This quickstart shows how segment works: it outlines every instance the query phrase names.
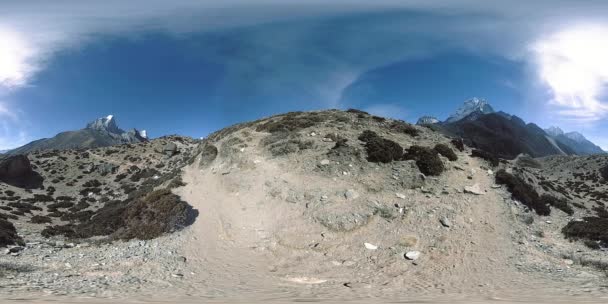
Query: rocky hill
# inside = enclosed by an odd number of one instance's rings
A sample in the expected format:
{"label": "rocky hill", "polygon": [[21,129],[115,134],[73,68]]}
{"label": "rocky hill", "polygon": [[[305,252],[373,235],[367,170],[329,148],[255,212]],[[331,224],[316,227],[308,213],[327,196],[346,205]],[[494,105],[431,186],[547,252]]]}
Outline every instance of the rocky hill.
{"label": "rocky hill", "polygon": [[[441,296],[453,300],[455,296],[539,299],[540,295],[598,297],[606,294],[606,277],[602,270],[606,234],[588,225],[603,222],[604,209],[595,208],[607,203],[605,193],[608,159],[604,156],[581,158],[568,156],[566,161],[552,158],[538,159],[521,156],[512,161],[498,162],[431,128],[375,116],[356,110],[336,111],[294,112],[224,128],[199,142],[187,138],[171,137],[113,147],[33,153],[28,156],[33,168],[44,180],[43,186],[33,190],[0,183],[3,245],[9,247],[0,260],[0,294],[14,298],[39,294],[130,296],[154,295],[156,299],[247,299],[292,298],[349,300],[372,296],[395,299]],[[564,173],[569,168],[582,168]]]}
{"label": "rocky hill", "polygon": [[13,155],[29,153],[35,151],[56,150],[77,149],[81,149],[103,147],[122,144],[143,142],[148,140],[147,135],[145,130],[141,131],[134,129],[129,131],[125,131],[119,128],[113,114],[108,116],[101,118],[87,124],[85,128],[80,130],[63,132],[58,134],[52,138],[47,138],[34,141],[23,146],[9,151],[6,153]]}
{"label": "rocky hill", "polygon": [[566,146],[570,149],[577,155],[585,155],[604,154],[606,153],[601,148],[590,141],[581,134],[577,132],[570,132],[566,133],[558,127],[551,127],[545,130],[554,140],[562,145]]}

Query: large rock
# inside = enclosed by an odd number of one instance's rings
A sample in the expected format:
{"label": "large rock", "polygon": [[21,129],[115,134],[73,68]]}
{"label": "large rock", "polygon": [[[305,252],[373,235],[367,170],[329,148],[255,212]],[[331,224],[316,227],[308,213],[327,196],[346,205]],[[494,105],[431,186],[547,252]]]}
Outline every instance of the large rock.
{"label": "large rock", "polygon": [[166,144],[163,147],[163,154],[164,154],[169,157],[171,157],[176,154],[178,153],[178,148],[176,144],[171,142]]}
{"label": "large rock", "polygon": [[32,168],[28,158],[24,155],[14,155],[1,160],[0,161],[0,181],[13,186],[21,188],[38,188],[42,186],[43,178],[36,172]]}

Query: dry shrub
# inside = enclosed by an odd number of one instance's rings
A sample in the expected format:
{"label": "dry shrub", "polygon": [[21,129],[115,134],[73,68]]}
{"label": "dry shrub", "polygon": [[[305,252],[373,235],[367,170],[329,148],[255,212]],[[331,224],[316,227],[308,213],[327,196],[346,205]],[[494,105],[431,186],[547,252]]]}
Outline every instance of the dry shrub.
{"label": "dry shrub", "polygon": [[554,207],[564,212],[569,215],[573,215],[574,214],[574,210],[566,200],[558,198],[548,194],[543,194],[540,198],[540,203],[545,205],[549,205]]}
{"label": "dry shrub", "polygon": [[5,247],[9,245],[24,245],[24,241],[17,233],[16,229],[13,224],[6,219],[5,216],[0,216],[0,247]]}
{"label": "dry shrub", "polygon": [[551,211],[548,201],[541,200],[537,192],[533,188],[520,178],[501,169],[496,174],[496,183],[499,184],[506,185],[508,189],[511,193],[513,198],[519,201],[534,211],[539,215],[546,216],[550,215]]}
{"label": "dry shrub", "polygon": [[455,153],[451,148],[444,144],[437,144],[434,148],[435,152],[436,152],[445,157],[449,160],[451,161],[455,161],[458,160],[458,156]]}
{"label": "dry shrub", "polygon": [[397,143],[393,141],[379,137],[376,133],[372,131],[366,130],[359,136],[359,140],[365,142],[365,146],[367,154],[367,160],[370,162],[389,163],[393,161],[400,160],[403,154],[403,148]]}
{"label": "dry shrub", "polygon": [[499,164],[499,158],[494,155],[488,152],[481,150],[477,149],[473,149],[472,152],[471,156],[483,159],[487,161],[493,166],[498,166]]}
{"label": "dry shrub", "polygon": [[415,160],[418,167],[421,172],[426,175],[433,176],[437,176],[441,174],[445,169],[441,160],[435,150],[425,147],[414,145],[409,148],[404,155],[404,159],[411,160]]}
{"label": "dry shrub", "polygon": [[34,215],[30,220],[30,222],[37,224],[51,223],[52,221],[53,220],[49,217],[48,216]]}
{"label": "dry shrub", "polygon": [[414,126],[408,123],[401,121],[397,120],[399,121],[395,121],[388,127],[393,131],[399,133],[403,133],[411,136],[414,137],[419,135],[419,130]]}
{"label": "dry shrub", "polygon": [[[598,242],[605,247],[608,247],[608,218],[592,217],[586,217],[581,221],[572,221],[562,228],[562,232],[566,238],[576,240],[580,239],[585,240],[589,247],[599,248]],[[593,246],[592,242],[596,243],[597,247]]]}

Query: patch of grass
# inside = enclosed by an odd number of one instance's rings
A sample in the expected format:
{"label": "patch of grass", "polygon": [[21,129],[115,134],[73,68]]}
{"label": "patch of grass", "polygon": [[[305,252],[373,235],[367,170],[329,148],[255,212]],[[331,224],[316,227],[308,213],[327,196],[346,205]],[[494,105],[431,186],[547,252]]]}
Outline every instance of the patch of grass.
{"label": "patch of grass", "polygon": [[455,161],[458,160],[458,156],[455,153],[451,148],[444,144],[437,144],[433,149],[438,153],[446,158],[451,161]]}
{"label": "patch of grass", "polygon": [[473,149],[471,155],[473,157],[475,157],[483,159],[487,161],[493,166],[495,167],[499,165],[499,158],[494,155],[488,152],[481,150],[477,149]]}
{"label": "patch of grass", "polygon": [[417,146],[419,145],[413,145],[408,149],[404,155],[404,159],[411,160],[415,160],[418,167],[421,172],[426,175],[433,176],[439,176],[445,169],[443,164],[441,160],[436,151],[427,147]]}
{"label": "patch of grass", "polygon": [[397,143],[393,141],[378,136],[374,131],[366,130],[360,135],[358,139],[364,142],[367,154],[367,160],[370,162],[389,163],[393,161],[400,160],[403,155],[403,148]]}
{"label": "patch of grass", "polygon": [[501,169],[496,174],[495,179],[497,184],[506,185],[508,189],[511,193],[513,198],[519,201],[535,212],[539,215],[544,216],[550,215],[551,211],[549,206],[549,202],[541,200],[537,192],[528,184],[520,178]]}

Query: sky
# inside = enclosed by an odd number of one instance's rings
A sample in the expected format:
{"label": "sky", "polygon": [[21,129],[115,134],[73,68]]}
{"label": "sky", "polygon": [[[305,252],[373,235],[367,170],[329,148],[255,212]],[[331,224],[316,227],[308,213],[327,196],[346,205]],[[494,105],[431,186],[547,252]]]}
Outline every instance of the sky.
{"label": "sky", "polygon": [[304,110],[360,108],[375,114],[415,122],[419,116],[429,115],[444,119],[470,97],[487,99],[496,110],[502,110],[544,127],[556,125],[567,131],[579,131],[603,148],[608,150],[608,26],[608,1],[538,0],[534,1],[438,0],[380,0],[372,1],[350,0],[321,1],[237,0],[210,1],[202,0],[103,0],[0,0],[0,150],[17,147],[35,139],[54,136],[58,132],[83,128],[91,120],[113,114],[122,128],[146,129],[151,137],[173,134],[201,137],[232,124],[289,111]]}

